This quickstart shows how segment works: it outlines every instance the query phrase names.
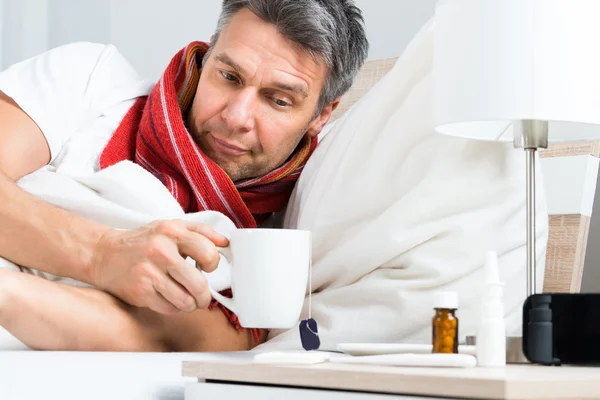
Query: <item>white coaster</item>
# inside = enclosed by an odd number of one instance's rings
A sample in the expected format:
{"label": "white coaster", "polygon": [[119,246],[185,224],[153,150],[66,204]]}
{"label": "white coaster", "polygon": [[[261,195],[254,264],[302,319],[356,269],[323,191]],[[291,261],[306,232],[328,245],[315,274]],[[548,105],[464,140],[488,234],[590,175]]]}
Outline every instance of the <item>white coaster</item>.
{"label": "white coaster", "polygon": [[323,352],[319,352],[313,351],[309,352],[303,351],[277,351],[273,352],[257,353],[253,359],[253,363],[258,364],[316,364],[326,362],[330,359],[330,354]]}
{"label": "white coaster", "polygon": [[476,357],[464,354],[386,354],[388,355],[364,356],[352,356],[331,358],[329,362],[334,363],[361,364],[380,365],[391,366],[416,367],[448,367],[463,368],[476,366]]}

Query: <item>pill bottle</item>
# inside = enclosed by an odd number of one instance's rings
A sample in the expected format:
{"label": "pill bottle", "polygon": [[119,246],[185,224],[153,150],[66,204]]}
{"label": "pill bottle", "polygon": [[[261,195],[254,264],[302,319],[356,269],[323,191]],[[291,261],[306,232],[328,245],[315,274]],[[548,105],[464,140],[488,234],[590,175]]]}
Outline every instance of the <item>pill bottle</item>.
{"label": "pill bottle", "polygon": [[433,353],[447,353],[454,354],[458,353],[458,333],[459,321],[455,314],[458,307],[458,295],[454,292],[439,292],[434,294],[434,304],[435,314],[432,320],[432,337]]}

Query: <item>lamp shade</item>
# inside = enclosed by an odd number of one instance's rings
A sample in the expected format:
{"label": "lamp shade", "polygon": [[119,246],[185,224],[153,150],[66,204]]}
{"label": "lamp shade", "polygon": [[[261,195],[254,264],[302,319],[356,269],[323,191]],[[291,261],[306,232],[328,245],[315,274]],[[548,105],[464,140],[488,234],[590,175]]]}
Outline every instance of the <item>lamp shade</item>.
{"label": "lamp shade", "polygon": [[435,19],[434,92],[434,124],[437,131],[445,134],[476,139],[509,141],[513,140],[513,120],[537,120],[548,121],[548,141],[600,140],[600,0],[441,0],[436,7]]}

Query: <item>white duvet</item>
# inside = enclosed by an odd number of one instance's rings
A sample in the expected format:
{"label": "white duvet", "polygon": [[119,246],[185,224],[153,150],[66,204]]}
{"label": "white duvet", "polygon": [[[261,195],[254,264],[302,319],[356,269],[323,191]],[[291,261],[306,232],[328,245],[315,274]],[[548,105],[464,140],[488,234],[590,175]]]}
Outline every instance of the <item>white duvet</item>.
{"label": "white duvet", "polygon": [[[128,161],[124,161],[92,175],[81,176],[69,167],[59,167],[47,166],[21,179],[18,183],[21,188],[52,204],[87,218],[104,223],[118,229],[133,229],[158,219],[185,219],[208,224],[227,237],[235,228],[234,223],[223,214],[211,211],[185,214],[181,207],[162,183],[151,174],[138,165]],[[222,258],[218,268],[212,273],[206,275],[211,287],[218,291],[230,287],[230,266],[226,259]],[[25,348],[0,327],[0,350]],[[88,286],[80,282],[25,268],[20,268],[25,272],[40,276],[50,280],[78,286]],[[16,265],[0,257],[0,268],[19,269]],[[188,259],[188,263],[195,266],[194,260]]]}
{"label": "white duvet", "polygon": [[[505,302],[508,327],[513,332],[520,328],[520,308],[525,297],[525,192],[524,154],[507,144],[475,142],[436,135],[431,126],[431,64],[433,53],[433,28],[431,23],[419,33],[391,72],[340,120],[321,143],[305,168],[290,202],[285,218],[285,227],[307,229],[313,232],[313,316],[318,322],[324,349],[334,349],[339,342],[422,342],[430,339],[430,319],[432,315],[432,293],[437,290],[457,290],[460,296],[459,318],[462,336],[474,333],[485,252],[496,249],[500,256],[501,276],[505,283]],[[206,222],[228,236],[234,224],[220,213],[208,212],[185,215],[176,201],[159,181],[141,167],[129,162],[123,162],[92,175],[80,176],[74,170],[46,167],[19,181],[21,187],[48,202],[78,214],[121,229],[134,228],[156,219],[186,218]],[[538,205],[538,259],[542,278],[547,234],[547,218],[541,190]],[[274,331],[263,348],[299,348],[297,329]],[[229,271],[225,262],[208,278],[216,290],[229,286]],[[0,334],[0,349],[15,346],[15,340],[2,339]],[[18,268],[1,258],[0,267]],[[308,314],[306,301],[303,318]]]}

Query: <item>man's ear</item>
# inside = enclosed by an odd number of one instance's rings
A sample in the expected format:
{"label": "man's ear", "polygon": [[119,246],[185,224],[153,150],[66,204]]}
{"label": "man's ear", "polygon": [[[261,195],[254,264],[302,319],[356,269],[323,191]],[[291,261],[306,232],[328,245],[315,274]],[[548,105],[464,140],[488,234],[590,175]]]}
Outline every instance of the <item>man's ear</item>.
{"label": "man's ear", "polygon": [[320,113],[309,125],[307,130],[307,134],[312,137],[318,135],[326,124],[327,124],[333,112],[338,106],[342,97],[338,97],[322,109]]}

